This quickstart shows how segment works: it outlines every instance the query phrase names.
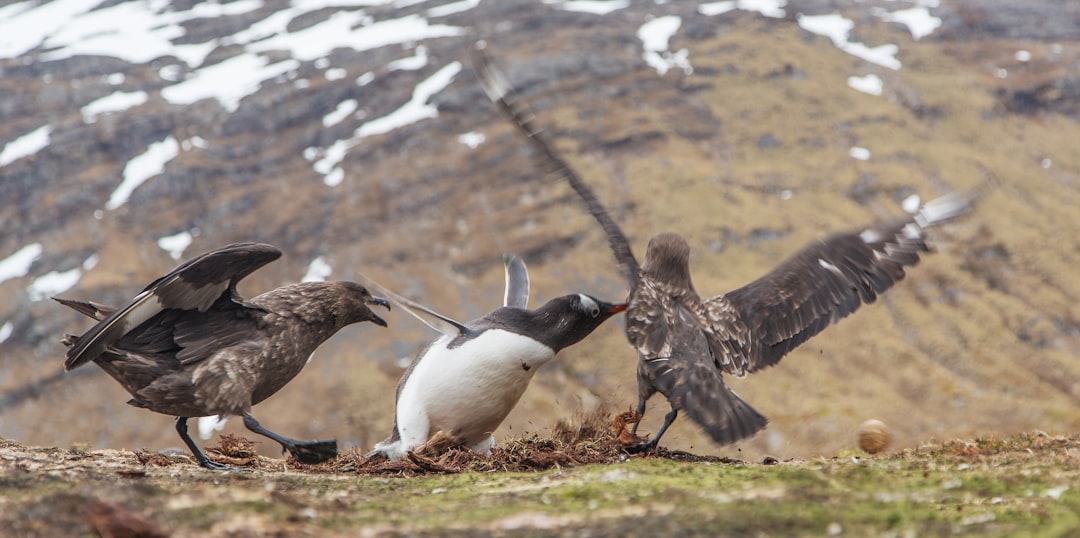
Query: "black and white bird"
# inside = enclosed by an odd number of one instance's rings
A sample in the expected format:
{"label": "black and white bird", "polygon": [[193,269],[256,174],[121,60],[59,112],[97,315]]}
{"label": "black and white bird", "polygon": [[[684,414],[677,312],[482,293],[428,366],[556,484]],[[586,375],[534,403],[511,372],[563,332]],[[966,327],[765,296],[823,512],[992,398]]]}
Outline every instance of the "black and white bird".
{"label": "black and white bird", "polygon": [[734,291],[710,297],[700,297],[693,284],[689,267],[690,247],[682,236],[672,233],[657,234],[649,241],[643,264],[639,265],[623,232],[577,173],[558,155],[526,105],[517,99],[507,79],[491,63],[479,45],[473,61],[486,94],[528,139],[550,168],[568,180],[605,232],[620,269],[630,287],[625,335],[637,352],[638,413],[643,415],[648,398],[660,391],[672,406],[656,436],[633,449],[652,450],[682,409],[718,444],[730,444],[749,437],[764,428],[768,420],[724,384],[723,373],[739,377],[776,364],[785,354],[879,295],[904,276],[904,267],[918,263],[920,253],[929,251],[924,238],[927,229],[967,213],[976,198],[975,193],[954,193],[932,201],[911,218],[829,237],[810,245],[762,277]]}
{"label": "black and white bird", "polygon": [[441,432],[480,454],[488,455],[494,445],[493,433],[517,403],[538,369],[549,361],[561,350],[582,340],[613,315],[624,310],[627,305],[607,303],[585,294],[572,294],[553,299],[535,310],[527,310],[529,282],[525,263],[515,255],[504,258],[506,283],[503,306],[478,319],[463,324],[387,290],[366,278],[367,284],[441,334],[415,357],[397,385],[395,421],[391,437],[377,444],[369,456],[380,454],[396,461]]}
{"label": "black and white bird", "polygon": [[58,302],[100,321],[81,336],[65,335],[63,342],[69,347],[65,367],[68,371],[93,361],[131,393],[130,405],[177,417],[176,430],[201,466],[219,471],[230,467],[209,460],[189,437],[187,423],[190,417],[239,415],[248,429],[277,441],[301,463],[319,463],[337,455],[335,440],[301,441],[284,437],[262,427],[251,414],[251,408],[280,390],[301,371],[316,348],[346,325],[367,321],[386,327],[386,322],[370,309],[370,305],[390,306],[385,299],[372,296],[365,287],[353,282],[308,282],[283,286],[246,301],[237,293],[236,285],[244,277],[281,256],[281,250],[268,244],[238,243],[205,253],[184,263],[153,282],[119,310],[96,303],[55,298]]}

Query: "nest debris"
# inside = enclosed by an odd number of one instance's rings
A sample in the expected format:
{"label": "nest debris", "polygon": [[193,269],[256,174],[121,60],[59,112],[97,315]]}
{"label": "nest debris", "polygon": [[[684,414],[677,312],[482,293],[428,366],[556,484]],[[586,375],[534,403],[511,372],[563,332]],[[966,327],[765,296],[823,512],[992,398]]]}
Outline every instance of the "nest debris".
{"label": "nest debris", "polygon": [[[558,421],[547,436],[531,434],[511,439],[496,447],[486,456],[473,452],[458,438],[446,432],[438,432],[424,445],[414,450],[398,461],[391,461],[381,456],[367,456],[356,448],[321,464],[302,464],[290,456],[283,460],[258,456],[254,448],[256,442],[231,434],[221,434],[218,446],[206,448],[207,455],[215,461],[233,466],[278,473],[284,469],[312,473],[351,473],[370,476],[410,476],[472,472],[531,472],[591,464],[611,464],[634,458],[655,458],[689,462],[740,463],[733,459],[699,455],[660,447],[651,453],[630,455],[625,448],[648,440],[631,433],[628,427],[640,421],[640,415],[631,410],[614,414],[602,408],[593,412]],[[190,458],[172,458],[143,449],[135,454],[139,462],[148,466],[164,466],[190,462]]]}

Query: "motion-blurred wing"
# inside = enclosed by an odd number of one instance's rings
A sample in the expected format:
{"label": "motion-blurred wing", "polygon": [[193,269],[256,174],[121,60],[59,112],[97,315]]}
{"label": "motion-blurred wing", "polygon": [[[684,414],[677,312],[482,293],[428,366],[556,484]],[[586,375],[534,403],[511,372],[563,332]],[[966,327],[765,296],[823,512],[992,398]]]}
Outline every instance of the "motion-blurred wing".
{"label": "motion-blurred wing", "polygon": [[582,199],[590,212],[604,230],[621,272],[632,289],[637,288],[640,270],[638,263],[623,232],[609,214],[591,189],[559,155],[549,141],[543,129],[536,124],[535,117],[527,105],[519,99],[505,75],[494,66],[484,51],[480,43],[474,49],[473,59],[474,69],[485,92],[501,111],[526,137],[540,155],[553,170],[565,178]]}

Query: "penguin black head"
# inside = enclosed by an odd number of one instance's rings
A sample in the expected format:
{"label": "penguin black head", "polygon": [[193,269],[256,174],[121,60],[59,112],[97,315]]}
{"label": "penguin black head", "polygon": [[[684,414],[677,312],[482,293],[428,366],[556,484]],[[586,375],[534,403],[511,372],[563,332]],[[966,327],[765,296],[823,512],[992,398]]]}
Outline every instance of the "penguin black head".
{"label": "penguin black head", "polygon": [[613,315],[627,309],[627,303],[609,303],[581,293],[567,295],[555,298],[533,311],[534,317],[529,335],[549,346],[557,352],[582,340]]}

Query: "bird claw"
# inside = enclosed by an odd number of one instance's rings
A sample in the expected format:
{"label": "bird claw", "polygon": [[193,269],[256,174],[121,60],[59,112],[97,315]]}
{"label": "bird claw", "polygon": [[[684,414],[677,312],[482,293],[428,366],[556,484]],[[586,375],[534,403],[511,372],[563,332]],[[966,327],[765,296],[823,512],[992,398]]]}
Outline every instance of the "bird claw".
{"label": "bird claw", "polygon": [[315,464],[322,463],[337,456],[337,444],[336,440],[323,440],[319,441],[302,441],[284,446],[294,458],[301,463],[308,464]]}
{"label": "bird claw", "polygon": [[212,471],[230,471],[249,472],[253,472],[253,469],[235,467],[228,465],[216,462],[207,458],[198,462],[199,466]]}
{"label": "bird claw", "polygon": [[641,454],[653,452],[656,448],[656,442],[646,442],[633,445],[623,447],[623,450],[629,454]]}

